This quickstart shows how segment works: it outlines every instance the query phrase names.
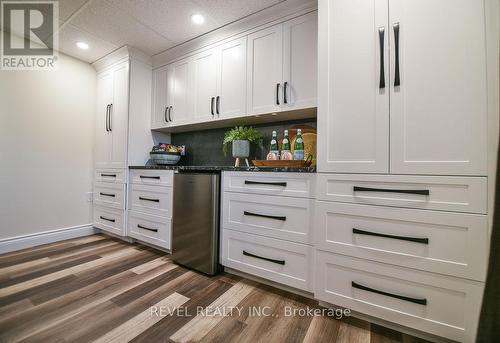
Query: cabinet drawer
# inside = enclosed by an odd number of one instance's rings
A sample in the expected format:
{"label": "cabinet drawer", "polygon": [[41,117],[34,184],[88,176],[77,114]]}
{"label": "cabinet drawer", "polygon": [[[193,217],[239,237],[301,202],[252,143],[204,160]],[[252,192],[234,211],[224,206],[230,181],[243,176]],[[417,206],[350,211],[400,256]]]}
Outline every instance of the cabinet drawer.
{"label": "cabinet drawer", "polygon": [[315,174],[305,173],[253,172],[224,172],[224,191],[248,193],[299,197],[314,198],[315,187],[314,182],[315,178]]}
{"label": "cabinet drawer", "polygon": [[128,211],[128,219],[127,224],[129,236],[148,243],[167,249],[171,250],[171,220],[167,218],[150,215],[145,214],[133,211]]}
{"label": "cabinet drawer", "polygon": [[228,230],[223,230],[223,238],[222,257],[223,265],[228,267],[261,277],[272,281],[280,283],[303,290],[312,291],[312,276],[313,248],[309,246],[275,239]]}
{"label": "cabinet drawer", "polygon": [[315,297],[321,300],[359,312],[419,330],[458,341],[473,342],[479,315],[483,288],[482,283],[425,272],[323,252],[318,250],[316,255],[317,263],[315,286]]}
{"label": "cabinet drawer", "polygon": [[107,207],[93,205],[93,226],[108,232],[125,237],[124,210],[121,210]]}
{"label": "cabinet drawer", "polygon": [[311,223],[313,219],[311,212],[314,205],[314,200],[310,199],[273,196],[265,195],[257,195],[225,192],[223,196],[223,222],[224,228],[288,240],[301,243],[312,243],[310,236]]}
{"label": "cabinet drawer", "polygon": [[172,187],[162,187],[146,185],[131,184],[128,199],[129,209],[137,211],[171,218],[172,210]]}
{"label": "cabinet drawer", "polygon": [[124,169],[96,169],[94,172],[94,181],[99,182],[125,183],[126,181],[126,170]]}
{"label": "cabinet drawer", "polygon": [[127,185],[123,184],[104,182],[95,182],[94,187],[93,198],[94,204],[99,205],[121,209],[125,209],[125,189]]}
{"label": "cabinet drawer", "polygon": [[476,213],[487,213],[487,178],[481,177],[452,177],[381,175],[340,175],[318,174],[317,187],[317,199],[321,200],[402,207]]}
{"label": "cabinet drawer", "polygon": [[130,183],[137,184],[153,185],[168,186],[173,186],[173,170],[154,170],[134,169],[130,171]]}
{"label": "cabinet drawer", "polygon": [[430,211],[350,204],[333,203],[317,201],[315,210],[316,222],[314,226],[317,247],[324,250],[367,259],[440,273],[484,281],[486,274],[488,239],[487,216],[483,215]]}

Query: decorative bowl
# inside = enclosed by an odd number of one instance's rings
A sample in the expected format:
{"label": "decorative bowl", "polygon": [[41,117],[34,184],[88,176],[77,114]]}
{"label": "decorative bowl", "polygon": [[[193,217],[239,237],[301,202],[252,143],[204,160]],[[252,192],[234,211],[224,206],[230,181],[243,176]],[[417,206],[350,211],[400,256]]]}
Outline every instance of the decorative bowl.
{"label": "decorative bowl", "polygon": [[179,162],[179,161],[181,157],[180,152],[150,152],[150,156],[151,160],[153,160],[155,164],[160,165],[174,165]]}

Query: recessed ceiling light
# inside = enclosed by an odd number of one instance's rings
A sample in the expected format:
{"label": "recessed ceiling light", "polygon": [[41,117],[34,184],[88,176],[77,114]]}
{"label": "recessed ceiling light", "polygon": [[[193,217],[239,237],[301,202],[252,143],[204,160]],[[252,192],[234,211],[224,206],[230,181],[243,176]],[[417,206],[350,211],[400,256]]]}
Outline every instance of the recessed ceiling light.
{"label": "recessed ceiling light", "polygon": [[89,45],[87,43],[83,42],[77,42],[76,44],[78,48],[82,49],[83,50],[87,50],[89,49]]}
{"label": "recessed ceiling light", "polygon": [[204,23],[205,19],[201,14],[193,14],[191,17],[191,21],[195,24],[200,25]]}

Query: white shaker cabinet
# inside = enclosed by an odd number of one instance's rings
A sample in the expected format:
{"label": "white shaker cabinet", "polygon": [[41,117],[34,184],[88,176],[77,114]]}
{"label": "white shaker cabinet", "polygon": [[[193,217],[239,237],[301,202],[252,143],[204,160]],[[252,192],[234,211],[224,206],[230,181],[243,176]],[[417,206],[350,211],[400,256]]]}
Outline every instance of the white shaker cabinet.
{"label": "white shaker cabinet", "polygon": [[[487,175],[487,85],[485,27],[485,10],[483,1],[458,0],[418,0],[398,0],[390,2],[389,28],[391,52],[390,116],[391,138],[391,173],[403,174]],[[400,76],[398,81],[394,73],[399,69]]]}
{"label": "white shaker cabinet", "polygon": [[129,62],[127,61],[117,65],[106,71],[98,75],[97,96],[96,127],[95,164],[96,168],[125,168],[127,163],[128,102],[128,90]]}
{"label": "white shaker cabinet", "polygon": [[285,22],[248,35],[247,114],[258,114],[308,108],[317,107],[317,39],[318,33],[317,12],[312,12]]}
{"label": "white shaker cabinet", "polygon": [[192,79],[191,75],[192,71],[192,66],[191,59],[185,59],[174,63],[169,66],[167,85],[167,105],[168,109],[167,111],[168,125],[181,125],[187,123],[191,119],[193,111],[192,90]]}
{"label": "white shaker cabinet", "polygon": [[[318,139],[318,172],[388,173],[389,163],[389,123],[388,26],[388,0],[336,0],[334,1],[323,1],[324,5],[319,12],[320,26],[318,33],[319,48]],[[381,54],[383,54],[384,60],[382,65]]]}
{"label": "white shaker cabinet", "polygon": [[358,0],[326,1],[320,14],[319,102],[318,115],[318,171],[324,172],[371,173],[486,176],[487,169],[487,85],[484,1],[450,0],[431,1],[389,0],[362,1]]}
{"label": "white shaker cabinet", "polygon": [[153,76],[153,83],[152,104],[152,129],[160,128],[166,126],[168,123],[168,102],[167,98],[168,96],[169,66],[167,65],[158,69],[154,71]]}
{"label": "white shaker cabinet", "polygon": [[193,89],[192,96],[194,116],[194,121],[206,121],[215,117],[216,113],[217,82],[218,52],[218,48],[212,48],[197,54],[193,57],[192,62],[193,77],[192,82]]}
{"label": "white shaker cabinet", "polygon": [[247,114],[258,114],[275,112],[280,110],[283,56],[282,40],[283,34],[283,25],[279,24],[248,35],[247,63]]}
{"label": "white shaker cabinet", "polygon": [[282,110],[288,110],[317,107],[317,49],[318,21],[317,12],[313,12],[290,20],[283,24],[283,87]]}
{"label": "white shaker cabinet", "polygon": [[242,37],[224,44],[219,47],[217,82],[216,112],[217,116],[224,119],[227,118],[242,116],[246,114],[247,59],[247,37]]}

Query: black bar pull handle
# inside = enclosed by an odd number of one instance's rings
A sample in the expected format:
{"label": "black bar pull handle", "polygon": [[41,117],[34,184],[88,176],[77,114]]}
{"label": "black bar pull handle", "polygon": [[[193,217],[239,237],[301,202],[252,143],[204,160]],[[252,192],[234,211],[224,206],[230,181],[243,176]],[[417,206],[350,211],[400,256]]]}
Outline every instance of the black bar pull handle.
{"label": "black bar pull handle", "polygon": [[138,228],[154,232],[158,232],[158,229],[149,228],[141,225],[139,223],[137,226]]}
{"label": "black bar pull handle", "polygon": [[394,82],[394,86],[400,86],[400,76],[399,47],[399,32],[400,24],[396,22],[393,26],[395,43],[395,71]]}
{"label": "black bar pull handle", "polygon": [[272,219],[283,221],[286,221],[286,216],[277,216],[261,214],[245,211],[244,210],[244,215],[248,216],[252,216],[261,217]]}
{"label": "black bar pull handle", "polygon": [[380,73],[379,88],[384,90],[385,86],[385,74],[384,47],[384,42],[385,28],[380,26],[379,31],[379,36],[380,56]]}
{"label": "black bar pull handle", "polygon": [[245,182],[244,183],[249,185],[253,184],[258,185],[263,185],[280,186],[285,187],[287,186],[287,182],[269,182],[253,181],[245,180]]}
{"label": "black bar pull handle", "polygon": [[220,112],[220,96],[217,96],[216,99],[216,114],[218,114],[219,116]]}
{"label": "black bar pull handle", "polygon": [[160,180],[160,176],[148,176],[140,175],[140,178],[143,179],[155,179]]}
{"label": "black bar pull handle", "polygon": [[103,177],[112,177],[116,178],[117,176],[117,174],[105,174],[101,173],[100,175]]}
{"label": "black bar pull handle", "polygon": [[173,108],[171,105],[169,108],[168,115],[169,121],[172,122],[172,118],[171,114],[173,110]]}
{"label": "black bar pull handle", "polygon": [[280,105],[279,97],[279,93],[280,83],[277,83],[276,86],[276,105]]}
{"label": "black bar pull handle", "polygon": [[103,196],[114,197],[115,197],[115,194],[107,193],[100,192],[99,194]]}
{"label": "black bar pull handle", "polygon": [[114,222],[113,223],[117,220],[108,218],[101,216],[100,215],[100,219],[105,220],[110,222]]}
{"label": "black bar pull handle", "polygon": [[155,202],[159,203],[160,201],[160,199],[153,199],[149,198],[139,197],[139,200],[149,201],[151,202]]}
{"label": "black bar pull handle", "polygon": [[214,117],[214,104],[215,98],[213,97],[211,98],[210,109],[212,117]]}
{"label": "black bar pull handle", "polygon": [[430,191],[428,190],[415,190],[407,189],[409,190],[403,189],[386,189],[376,188],[364,187],[354,186],[353,189],[354,192],[379,192],[396,193],[411,194],[422,195],[426,195],[426,196],[430,195]]}
{"label": "black bar pull handle", "polygon": [[165,106],[164,115],[164,119],[167,124],[169,120],[168,119],[167,112],[168,114],[168,107],[169,109],[168,105],[166,108]]}
{"label": "black bar pull handle", "polygon": [[288,103],[287,98],[287,90],[288,82],[284,82],[284,86],[283,97],[284,104],[287,104]]}
{"label": "black bar pull handle", "polygon": [[379,233],[362,230],[355,228],[352,229],[353,234],[367,235],[372,236],[387,238],[401,240],[419,243],[424,244],[429,244],[429,239],[427,238],[409,237],[393,235]]}
{"label": "black bar pull handle", "polygon": [[112,120],[113,108],[113,104],[110,104],[109,111],[109,117],[108,115],[109,121],[108,119],[109,123],[108,125],[109,131],[110,133],[112,130]]}
{"label": "black bar pull handle", "polygon": [[109,131],[108,123],[109,119],[109,109],[110,105],[109,104],[106,106],[105,121],[105,128],[108,133]]}
{"label": "black bar pull handle", "polygon": [[270,262],[282,265],[285,265],[285,261],[283,260],[278,260],[269,258],[256,255],[248,252],[244,250],[243,251],[243,255],[253,257],[259,259],[261,259]]}
{"label": "black bar pull handle", "polygon": [[367,291],[374,293],[379,294],[398,299],[418,304],[423,305],[427,305],[427,299],[423,298],[416,298],[399,295],[379,290],[362,285],[353,281],[351,283],[353,288],[355,288]]}

